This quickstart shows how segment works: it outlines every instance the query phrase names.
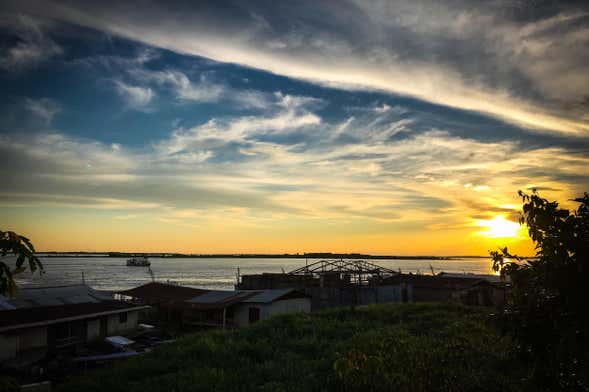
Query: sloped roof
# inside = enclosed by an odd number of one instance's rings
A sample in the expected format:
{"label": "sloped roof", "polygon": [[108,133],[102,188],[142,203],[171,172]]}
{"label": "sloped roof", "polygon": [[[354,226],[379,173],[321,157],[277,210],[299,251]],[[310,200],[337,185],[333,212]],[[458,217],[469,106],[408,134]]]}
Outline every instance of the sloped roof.
{"label": "sloped roof", "polygon": [[9,302],[8,298],[2,295],[0,295],[0,311],[2,310],[6,310],[15,309],[17,308]]}
{"label": "sloped roof", "polygon": [[450,277],[462,278],[471,279],[484,280],[488,281],[492,283],[501,283],[510,282],[510,278],[511,277],[507,276],[503,278],[499,275],[484,274],[464,273],[452,273],[442,272],[437,276]]}
{"label": "sloped roof", "polygon": [[102,302],[63,305],[26,308],[0,311],[0,332],[17,329],[48,325],[63,322],[83,319],[105,315],[121,313],[147,308],[147,306],[139,306],[117,301],[104,301]]}
{"label": "sloped roof", "polygon": [[193,308],[207,308],[214,309],[223,308],[240,302],[259,293],[258,291],[236,291],[212,290],[203,294],[185,301],[188,304]]}
{"label": "sloped roof", "polygon": [[155,282],[151,282],[131,289],[117,292],[120,294],[136,298],[148,304],[155,304],[172,301],[184,301],[201,295],[209,291],[207,290],[199,289],[176,285]]}
{"label": "sloped roof", "polygon": [[214,309],[223,308],[238,303],[270,303],[281,299],[292,298],[306,298],[308,296],[293,289],[276,289],[272,290],[230,291],[220,290],[211,290],[206,293],[185,301],[191,308]]}
{"label": "sloped roof", "polygon": [[31,288],[26,288],[18,290],[15,296],[7,299],[7,302],[17,308],[29,308],[45,306],[54,306],[85,303],[96,303],[104,301],[112,300],[111,296],[103,292],[98,291],[84,284],[78,285]]}
{"label": "sloped roof", "polygon": [[[304,298],[308,296],[293,289],[271,289],[269,290],[264,290],[259,292],[255,295],[248,298],[241,302],[258,303],[268,303],[273,302],[279,300],[288,295],[291,294],[289,297],[293,298],[297,297]],[[292,294],[298,294],[298,295],[292,297]]]}

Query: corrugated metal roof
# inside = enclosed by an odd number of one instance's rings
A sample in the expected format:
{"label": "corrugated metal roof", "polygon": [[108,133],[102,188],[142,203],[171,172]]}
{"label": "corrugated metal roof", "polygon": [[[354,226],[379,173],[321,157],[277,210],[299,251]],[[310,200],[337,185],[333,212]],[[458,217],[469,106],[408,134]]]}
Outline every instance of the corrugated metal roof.
{"label": "corrugated metal roof", "polygon": [[244,300],[243,302],[268,303],[272,302],[289,293],[296,290],[290,289],[270,289],[268,290],[264,290],[255,295]]}
{"label": "corrugated metal roof", "polygon": [[253,292],[237,291],[212,290],[203,294],[185,301],[189,303],[201,304],[205,304],[224,303],[229,301],[233,302],[236,300],[240,300],[254,294]]}
{"label": "corrugated metal roof", "polygon": [[67,320],[82,319],[99,315],[114,314],[131,311],[136,311],[147,308],[147,306],[139,306],[116,301],[105,301],[96,303],[73,304],[54,306],[16,309],[12,310],[5,310],[1,312],[0,323],[0,332],[17,328],[21,328],[39,325],[46,325],[61,322]]}
{"label": "corrugated metal roof", "polygon": [[168,284],[157,282],[151,282],[128,290],[120,291],[119,294],[136,298],[141,300],[145,303],[152,304],[156,304],[171,301],[184,301],[195,297],[207,292],[207,290],[199,289],[183,286]]}
{"label": "corrugated metal roof", "polygon": [[0,296],[0,310],[7,310],[16,309],[16,307],[10,303],[9,303],[7,298],[1,295]]}
{"label": "corrugated metal roof", "polygon": [[[202,307],[215,308],[225,307],[237,303],[269,303],[277,300],[288,294],[295,292],[298,293],[295,289],[273,289],[271,290],[262,290],[256,291],[252,290],[236,291],[231,291],[213,290],[201,295],[185,301],[186,303]],[[300,293],[301,297],[306,295]]]}
{"label": "corrugated metal roof", "polygon": [[452,273],[442,272],[436,276],[449,277],[472,279],[480,279],[495,283],[510,282],[510,278],[511,277],[507,276],[503,278],[499,275],[482,274],[466,273]]}
{"label": "corrugated metal roof", "polygon": [[136,342],[132,340],[122,336],[109,336],[105,338],[106,341],[113,345],[121,347],[135,343]]}
{"label": "corrugated metal roof", "polygon": [[14,297],[7,299],[7,302],[17,308],[29,308],[43,306],[54,306],[85,303],[96,303],[104,301],[112,300],[112,297],[105,293],[97,291],[86,285],[75,285],[71,286],[64,286],[20,289]]}

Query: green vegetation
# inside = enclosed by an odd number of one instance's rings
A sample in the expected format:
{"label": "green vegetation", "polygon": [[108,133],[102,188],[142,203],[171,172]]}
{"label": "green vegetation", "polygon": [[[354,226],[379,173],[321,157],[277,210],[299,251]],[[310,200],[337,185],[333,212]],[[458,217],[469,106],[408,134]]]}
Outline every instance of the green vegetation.
{"label": "green vegetation", "polygon": [[502,275],[511,277],[513,291],[508,303],[500,316],[505,331],[517,339],[521,358],[531,364],[535,384],[551,390],[589,391],[589,307],[587,303],[587,283],[589,279],[589,196],[586,192],[583,197],[573,200],[580,204],[576,212],[560,208],[558,203],[541,198],[535,193],[528,195],[520,192],[524,205],[520,223],[528,225],[529,234],[536,245],[536,259],[524,260],[517,256],[510,254],[507,248],[491,253],[494,260],[494,269],[501,271]]}
{"label": "green vegetation", "polygon": [[0,391],[5,392],[19,392],[20,388],[19,384],[16,379],[13,378],[0,375]]}
{"label": "green vegetation", "polygon": [[27,270],[27,264],[31,272],[38,270],[41,272],[44,269],[42,264],[35,254],[34,247],[28,238],[11,231],[0,231],[0,256],[3,257],[8,254],[12,254],[16,256],[16,264],[14,269],[10,269],[10,267],[0,260],[0,294],[7,294],[11,295],[15,293],[17,287],[13,277],[18,274]]}
{"label": "green vegetation", "polygon": [[68,381],[59,388],[59,392],[80,391],[125,391],[250,391],[388,390],[405,391],[441,390],[458,391],[499,391],[520,390],[527,373],[525,366],[512,358],[510,352],[511,340],[498,334],[492,324],[491,309],[466,307],[453,304],[391,304],[349,309],[333,309],[310,315],[294,314],[279,316],[244,329],[228,331],[212,331],[183,338],[175,343],[146,355],[127,360],[107,369],[95,371]]}

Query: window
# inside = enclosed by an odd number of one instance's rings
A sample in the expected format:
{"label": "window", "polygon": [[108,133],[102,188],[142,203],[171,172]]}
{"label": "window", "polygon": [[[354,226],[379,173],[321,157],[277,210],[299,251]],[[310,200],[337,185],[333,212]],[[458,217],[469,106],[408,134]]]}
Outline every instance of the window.
{"label": "window", "polygon": [[253,323],[259,321],[260,317],[260,309],[256,307],[250,307],[249,310],[249,323]]}
{"label": "window", "polygon": [[128,317],[127,313],[120,313],[119,316],[119,323],[121,323],[122,324],[127,322],[127,315]]}
{"label": "window", "polygon": [[70,323],[65,323],[57,326],[56,331],[56,339],[58,340],[62,340],[70,338],[74,335],[73,334],[72,328]]}

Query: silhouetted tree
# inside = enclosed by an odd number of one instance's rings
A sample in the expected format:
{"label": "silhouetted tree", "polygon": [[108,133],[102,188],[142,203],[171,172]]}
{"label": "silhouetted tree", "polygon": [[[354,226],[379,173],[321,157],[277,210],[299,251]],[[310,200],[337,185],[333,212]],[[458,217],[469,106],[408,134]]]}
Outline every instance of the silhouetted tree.
{"label": "silhouetted tree", "polygon": [[16,289],[16,284],[14,280],[14,276],[19,273],[26,271],[27,265],[31,272],[39,271],[43,271],[43,265],[35,254],[34,247],[28,238],[17,234],[11,231],[0,231],[0,255],[3,257],[9,254],[16,255],[15,269],[11,269],[5,262],[0,261],[0,294],[6,294],[11,295],[15,293]]}
{"label": "silhouetted tree", "polygon": [[502,314],[503,325],[518,338],[520,353],[533,364],[533,380],[537,383],[536,388],[550,390],[589,390],[589,225],[589,196],[586,192],[582,198],[573,199],[581,205],[573,212],[560,208],[558,203],[541,198],[535,191],[530,195],[520,192],[524,208],[519,222],[527,225],[530,237],[535,242],[536,258],[525,259],[509,253],[507,248],[491,252],[494,269],[511,278],[512,294]]}

